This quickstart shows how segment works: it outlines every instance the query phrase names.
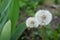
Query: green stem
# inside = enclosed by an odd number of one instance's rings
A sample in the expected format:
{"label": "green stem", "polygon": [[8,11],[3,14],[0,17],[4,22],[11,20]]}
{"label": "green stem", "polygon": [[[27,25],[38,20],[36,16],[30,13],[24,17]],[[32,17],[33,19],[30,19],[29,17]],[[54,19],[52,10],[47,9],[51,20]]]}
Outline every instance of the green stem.
{"label": "green stem", "polygon": [[32,28],[32,40],[34,40],[34,32]]}
{"label": "green stem", "polygon": [[44,30],[44,26],[41,26],[42,32],[41,30],[42,34],[42,40],[45,40],[45,35]]}

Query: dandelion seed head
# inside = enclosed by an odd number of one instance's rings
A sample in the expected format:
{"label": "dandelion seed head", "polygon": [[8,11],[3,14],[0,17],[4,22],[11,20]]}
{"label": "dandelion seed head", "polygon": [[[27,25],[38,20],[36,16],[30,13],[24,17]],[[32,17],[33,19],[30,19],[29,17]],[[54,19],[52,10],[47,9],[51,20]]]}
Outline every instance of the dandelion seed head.
{"label": "dandelion seed head", "polygon": [[36,19],[40,25],[47,25],[51,22],[52,18],[52,15],[50,11],[46,10],[40,10],[36,12],[35,17]]}
{"label": "dandelion seed head", "polygon": [[39,24],[38,23],[34,17],[29,17],[26,21],[26,26],[31,28],[36,27],[38,27]]}

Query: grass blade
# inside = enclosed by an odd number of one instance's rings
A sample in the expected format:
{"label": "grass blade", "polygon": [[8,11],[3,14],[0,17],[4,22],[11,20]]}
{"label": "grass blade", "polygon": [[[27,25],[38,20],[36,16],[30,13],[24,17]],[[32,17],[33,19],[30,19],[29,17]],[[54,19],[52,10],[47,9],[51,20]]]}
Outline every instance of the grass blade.
{"label": "grass blade", "polygon": [[18,6],[19,2],[18,4],[19,1],[17,0],[12,0],[12,2],[10,10],[10,19],[12,23],[12,28],[11,26],[12,30],[12,34],[13,34],[16,28],[16,24],[18,19],[19,13],[19,4]]}
{"label": "grass blade", "polygon": [[26,27],[25,23],[21,24],[20,25],[15,31],[11,39],[12,40],[16,40],[20,37],[18,36],[21,36],[24,31],[25,31]]}

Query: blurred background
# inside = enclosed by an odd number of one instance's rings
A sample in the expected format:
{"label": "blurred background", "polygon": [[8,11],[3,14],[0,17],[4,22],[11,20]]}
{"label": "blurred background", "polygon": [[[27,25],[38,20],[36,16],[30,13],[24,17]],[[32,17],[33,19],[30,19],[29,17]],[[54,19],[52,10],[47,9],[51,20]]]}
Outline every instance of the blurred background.
{"label": "blurred background", "polygon": [[[46,36],[45,40],[60,40],[60,0],[20,0],[19,2],[20,10],[19,14],[20,12],[19,16],[20,14],[19,19],[17,25],[17,27],[20,23],[25,22],[28,17],[33,16],[35,15],[33,14],[37,13],[35,12],[41,9],[44,9],[42,10],[46,9],[50,11],[52,13],[53,17],[53,18],[50,24],[46,26],[45,31],[46,31],[46,35],[44,36]],[[36,40],[42,40],[41,33],[39,28],[30,28],[31,29],[27,28],[23,33],[19,39],[17,40],[33,40],[31,39],[32,37],[31,32],[32,34],[32,29],[33,29],[34,34],[33,32],[34,38]]]}
{"label": "blurred background", "polygon": [[[25,23],[27,18],[32,17],[34,16],[37,11],[42,9],[45,10],[45,9],[50,11],[52,13],[53,17],[53,18],[50,24],[48,24],[45,28],[44,26],[45,31],[44,29],[45,38],[43,39],[48,40],[60,40],[60,0],[0,0],[0,40],[32,40],[32,38],[35,40],[42,40],[42,33],[41,32],[42,28],[41,30],[40,26],[37,28],[28,28],[26,27],[26,23]],[[9,20],[9,21],[8,22],[8,20]]]}

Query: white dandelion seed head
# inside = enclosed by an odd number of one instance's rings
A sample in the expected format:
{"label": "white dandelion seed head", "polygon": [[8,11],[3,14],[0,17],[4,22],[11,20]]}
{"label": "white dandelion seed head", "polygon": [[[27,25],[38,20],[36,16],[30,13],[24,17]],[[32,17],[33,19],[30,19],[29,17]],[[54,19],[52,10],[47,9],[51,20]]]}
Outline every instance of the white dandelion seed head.
{"label": "white dandelion seed head", "polygon": [[39,24],[38,23],[34,17],[29,17],[26,21],[26,26],[32,28],[34,27],[37,28]]}
{"label": "white dandelion seed head", "polygon": [[51,15],[50,11],[46,10],[40,10],[36,12],[35,17],[39,24],[42,25],[47,25],[51,22],[52,18],[52,13]]}

